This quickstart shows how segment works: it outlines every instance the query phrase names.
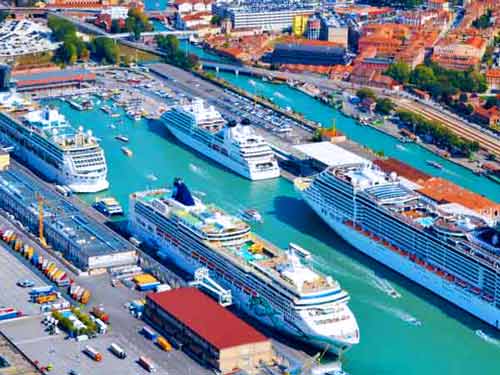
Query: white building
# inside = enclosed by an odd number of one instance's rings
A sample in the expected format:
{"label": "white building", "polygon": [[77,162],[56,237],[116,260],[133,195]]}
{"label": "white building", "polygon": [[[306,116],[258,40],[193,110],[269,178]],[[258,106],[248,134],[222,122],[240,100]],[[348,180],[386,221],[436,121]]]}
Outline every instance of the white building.
{"label": "white building", "polygon": [[112,20],[119,19],[125,19],[128,17],[128,13],[129,9],[126,7],[116,6],[112,6],[114,7],[109,7],[102,9],[101,14],[106,14],[110,16]]}

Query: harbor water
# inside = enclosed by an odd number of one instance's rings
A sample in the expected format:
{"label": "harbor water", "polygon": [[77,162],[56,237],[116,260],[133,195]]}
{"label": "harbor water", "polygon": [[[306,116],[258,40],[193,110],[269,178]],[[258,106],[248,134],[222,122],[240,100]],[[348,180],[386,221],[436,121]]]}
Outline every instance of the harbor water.
{"label": "harbor water", "polygon": [[[344,369],[354,375],[388,374],[427,375],[482,373],[496,375],[500,368],[500,340],[498,332],[445,301],[366,257],[337,237],[305,204],[294,190],[292,184],[284,179],[252,183],[224,169],[176,142],[160,122],[144,120],[135,122],[125,116],[114,119],[98,109],[102,102],[92,111],[80,112],[73,109],[65,102],[53,101],[74,125],[91,129],[100,140],[108,160],[110,188],[106,193],[81,196],[90,203],[97,197],[114,196],[126,207],[130,192],[170,185],[174,177],[183,177],[193,193],[209,202],[214,202],[234,214],[244,208],[255,208],[264,216],[264,223],[255,225],[253,230],[284,248],[292,241],[314,253],[313,266],[335,278],[351,293],[350,306],[357,318],[361,331],[361,343],[343,356]],[[223,75],[226,79],[248,90],[258,90],[258,94],[270,97],[279,105],[289,106],[311,119],[329,125],[335,117],[337,127],[352,139],[410,164],[431,174],[440,175],[468,188],[478,191],[495,200],[500,201],[500,188],[492,182],[475,175],[458,166],[438,158],[416,145],[404,145],[405,151],[395,147],[397,141],[377,131],[357,125],[328,107],[303,94],[284,85],[279,86],[242,77]],[[127,146],[133,153],[130,158],[121,151],[122,144],[114,138],[119,133],[131,139]],[[429,159],[438,161],[445,167],[441,172],[424,163]],[[395,289],[402,298],[393,298],[389,295]]]}

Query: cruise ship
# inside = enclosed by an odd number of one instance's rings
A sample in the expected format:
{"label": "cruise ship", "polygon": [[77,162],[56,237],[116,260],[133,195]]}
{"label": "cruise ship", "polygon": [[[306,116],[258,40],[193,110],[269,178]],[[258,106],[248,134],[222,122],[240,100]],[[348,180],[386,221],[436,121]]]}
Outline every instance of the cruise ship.
{"label": "cruise ship", "polygon": [[130,196],[129,222],[131,233],[138,239],[158,249],[159,256],[172,262],[189,274],[194,275],[196,270],[205,268],[209,270],[210,277],[225,289],[231,291],[233,305],[248,316],[284,335],[298,339],[309,345],[337,353],[343,352],[359,342],[359,330],[355,317],[348,306],[349,295],[333,278],[320,274],[303,262],[292,245],[286,252],[252,233],[249,224],[238,218],[230,215],[213,205],[205,204],[197,198],[193,197],[182,180],[176,179],[171,190],[163,189],[134,193]]}
{"label": "cruise ship", "polygon": [[271,148],[263,138],[255,133],[251,126],[244,121],[241,125],[234,122],[227,123],[218,111],[212,106],[208,106],[203,99],[195,98],[189,104],[176,106],[165,112],[161,117],[165,125],[174,136],[181,142],[240,175],[251,180],[261,180],[279,177],[280,171],[277,161]]}
{"label": "cruise ship", "polygon": [[47,107],[41,109],[28,112],[21,117],[17,119],[6,113],[0,113],[0,140],[5,143],[14,147],[14,155],[29,167],[34,169],[48,180],[67,186],[73,191],[79,193],[99,192],[108,188],[109,184],[107,180],[107,167],[104,152],[91,132],[84,132],[82,128],[74,129],[68,122],[65,117],[55,109]]}
{"label": "cruise ship", "polygon": [[370,162],[366,161],[330,167],[312,178],[299,178],[295,180],[295,186],[309,206],[341,237],[355,248],[500,330],[500,229],[493,227],[500,214],[499,206],[491,202],[493,209],[479,212],[458,202],[445,202],[432,199],[429,192],[424,190],[415,183],[392,172],[386,173]]}

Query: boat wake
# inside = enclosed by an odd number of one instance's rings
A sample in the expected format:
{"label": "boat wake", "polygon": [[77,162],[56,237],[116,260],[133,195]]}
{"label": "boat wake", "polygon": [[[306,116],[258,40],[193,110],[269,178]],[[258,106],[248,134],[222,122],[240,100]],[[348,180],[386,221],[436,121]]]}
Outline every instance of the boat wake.
{"label": "boat wake", "polygon": [[285,96],[279,92],[274,92],[273,95],[281,99],[285,99]]}
{"label": "boat wake", "polygon": [[250,79],[249,82],[250,85],[255,86],[256,86],[256,82],[254,80]]}
{"label": "boat wake", "polygon": [[201,176],[202,175],[204,174],[202,168],[193,163],[189,163],[189,170],[194,173]]}
{"label": "boat wake", "polygon": [[370,285],[383,292],[389,296],[393,298],[401,298],[401,294],[397,291],[387,279],[378,276],[371,270],[361,265],[354,263],[350,264],[350,266],[357,271],[363,275],[363,277],[358,277]]}
{"label": "boat wake", "polygon": [[194,193],[193,194],[197,196],[203,197],[206,196],[206,193],[202,191],[196,190],[192,192]]}
{"label": "boat wake", "polygon": [[487,334],[483,331],[479,329],[475,331],[476,335],[482,339],[484,341],[492,345],[494,345],[500,348],[500,341],[499,341]]}
{"label": "boat wake", "polygon": [[158,180],[158,177],[156,176],[152,173],[148,174],[147,173],[146,177],[148,180],[153,181],[153,182]]}
{"label": "boat wake", "polygon": [[373,274],[373,278],[371,284],[378,289],[393,298],[401,298],[401,294],[393,287],[387,279],[384,279],[379,277]]}
{"label": "boat wake", "polygon": [[395,146],[398,150],[403,151],[407,151],[407,148],[400,144],[396,144],[396,146]]}
{"label": "boat wake", "polygon": [[395,317],[404,322],[414,326],[421,326],[422,322],[415,317],[408,313],[403,310],[378,303],[374,302],[370,303],[375,307]]}

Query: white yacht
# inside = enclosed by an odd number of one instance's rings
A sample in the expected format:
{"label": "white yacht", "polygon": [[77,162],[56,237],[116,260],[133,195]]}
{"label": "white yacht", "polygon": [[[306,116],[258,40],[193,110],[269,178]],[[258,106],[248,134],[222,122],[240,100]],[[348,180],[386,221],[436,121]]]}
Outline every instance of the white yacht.
{"label": "white yacht", "polygon": [[73,191],[79,193],[99,192],[108,188],[109,184],[107,180],[107,167],[104,152],[90,130],[85,132],[82,127],[75,129],[68,123],[65,117],[55,109],[47,107],[42,109],[28,112],[19,118],[15,118],[5,113],[0,113],[0,140],[14,147],[13,153],[18,159],[44,176],[47,180],[55,182],[60,185],[66,185]]}
{"label": "white yacht", "polygon": [[207,268],[211,278],[224,288],[231,291],[233,305],[249,316],[287,336],[291,336],[313,346],[339,353],[360,342],[359,329],[355,318],[348,306],[349,295],[337,281],[314,270],[301,259],[292,247],[288,250],[282,250],[251,232],[249,224],[238,218],[230,215],[213,205],[205,204],[200,200],[193,197],[182,180],[176,178],[172,191],[163,189],[134,193],[130,196],[129,226],[134,237],[157,248],[160,257],[171,261],[192,276],[199,269]]}
{"label": "white yacht", "polygon": [[244,121],[241,125],[231,122],[227,123],[221,115],[213,106],[208,106],[201,98],[195,98],[191,103],[174,107],[162,115],[162,119],[165,125],[176,138],[183,143],[240,175],[251,180],[261,180],[279,177],[280,170],[273,151],[263,137],[257,135],[250,125]]}

